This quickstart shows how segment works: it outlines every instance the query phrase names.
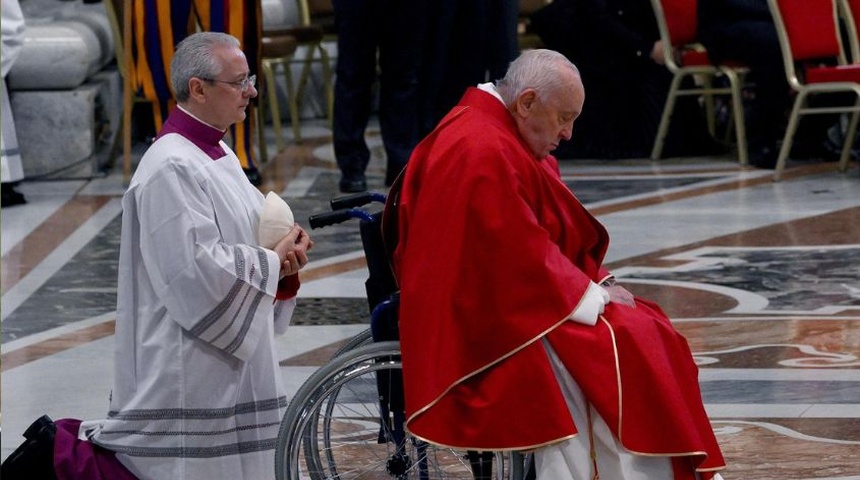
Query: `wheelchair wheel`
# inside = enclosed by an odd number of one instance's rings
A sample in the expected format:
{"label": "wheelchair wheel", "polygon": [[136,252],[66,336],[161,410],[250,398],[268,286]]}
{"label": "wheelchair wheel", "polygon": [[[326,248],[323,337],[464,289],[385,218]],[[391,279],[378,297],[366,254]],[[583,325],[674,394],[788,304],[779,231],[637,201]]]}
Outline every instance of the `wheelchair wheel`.
{"label": "wheelchair wheel", "polygon": [[428,480],[460,479],[467,480],[504,480],[507,457],[501,453],[460,451],[429,444],[411,436],[403,430],[402,387],[400,382],[402,367],[398,342],[381,342],[356,346],[338,356],[315,372],[299,390],[288,408],[280,427],[276,452],[276,476],[278,480],[328,479],[351,480],[367,479]]}
{"label": "wheelchair wheel", "polygon": [[332,360],[344,353],[352,350],[360,346],[369,344],[373,342],[371,329],[368,328],[355,335],[336,351],[332,356]]}

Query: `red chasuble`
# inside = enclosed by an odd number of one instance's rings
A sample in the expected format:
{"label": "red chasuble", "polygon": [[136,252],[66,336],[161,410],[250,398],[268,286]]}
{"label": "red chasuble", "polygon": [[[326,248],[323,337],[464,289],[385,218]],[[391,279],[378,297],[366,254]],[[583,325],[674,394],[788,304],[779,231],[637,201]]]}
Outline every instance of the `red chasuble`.
{"label": "red chasuble", "polygon": [[686,341],[674,328],[659,307],[639,298],[635,309],[610,303],[595,327],[567,320],[584,296],[590,281],[600,282],[607,273],[600,267],[609,242],[607,232],[561,181],[557,161],[551,156],[537,161],[518,136],[515,123],[502,103],[489,94],[472,88],[415,151],[408,164],[399,201],[399,242],[395,255],[395,267],[401,289],[400,323],[408,428],[413,434],[436,444],[471,450],[532,449],[570,438],[588,426],[574,425],[541,340],[547,339],[595,408],[627,449],[634,453],[675,456],[675,471],[714,471],[725,465],[702,404],[695,365]]}

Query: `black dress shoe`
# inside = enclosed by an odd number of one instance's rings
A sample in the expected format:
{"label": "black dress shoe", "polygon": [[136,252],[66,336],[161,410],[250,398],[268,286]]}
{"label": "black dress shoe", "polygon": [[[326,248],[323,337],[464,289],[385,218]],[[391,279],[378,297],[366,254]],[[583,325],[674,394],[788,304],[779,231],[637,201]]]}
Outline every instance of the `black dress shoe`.
{"label": "black dress shoe", "polygon": [[768,146],[752,149],[751,148],[749,159],[750,164],[758,168],[765,169],[775,169],[778,157],[778,149],[774,146]]}
{"label": "black dress shoe", "polygon": [[356,193],[363,192],[367,190],[366,180],[362,179],[358,179],[354,180],[341,180],[339,183],[339,188],[342,193]]}
{"label": "black dress shoe", "polygon": [[5,480],[27,479],[57,480],[53,465],[54,456],[53,451],[56,432],[56,424],[46,415],[44,415],[30,425],[23,435],[26,440],[0,465],[0,472]]}
{"label": "black dress shoe", "polygon": [[13,183],[2,183],[2,198],[0,198],[0,207],[7,207],[26,203],[26,199],[20,192],[16,191]]}

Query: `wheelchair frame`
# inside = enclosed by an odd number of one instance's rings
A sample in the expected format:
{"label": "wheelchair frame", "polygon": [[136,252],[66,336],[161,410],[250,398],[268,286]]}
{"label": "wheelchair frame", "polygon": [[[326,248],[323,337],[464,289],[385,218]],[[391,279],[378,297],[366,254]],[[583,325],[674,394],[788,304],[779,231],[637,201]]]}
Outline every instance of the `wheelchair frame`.
{"label": "wheelchair frame", "polygon": [[[337,351],[330,360],[307,379],[290,402],[281,423],[276,446],[275,465],[277,480],[357,480],[361,479],[432,480],[516,480],[526,478],[531,457],[515,453],[461,451],[435,445],[413,437],[406,431],[399,344],[396,329],[397,294],[387,255],[380,262],[381,232],[381,212],[371,213],[359,207],[372,202],[385,203],[386,197],[379,193],[367,192],[331,200],[332,211],[310,216],[309,223],[312,230],[358,218],[362,229],[362,245],[368,259],[368,297],[371,310],[371,327],[352,338]],[[386,291],[386,299],[378,292],[380,283]]]}

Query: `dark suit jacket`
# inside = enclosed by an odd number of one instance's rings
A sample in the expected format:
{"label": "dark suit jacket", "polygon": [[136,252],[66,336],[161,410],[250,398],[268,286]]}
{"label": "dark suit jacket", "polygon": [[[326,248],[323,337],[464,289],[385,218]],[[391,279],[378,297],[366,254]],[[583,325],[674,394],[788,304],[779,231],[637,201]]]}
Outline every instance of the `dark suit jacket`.
{"label": "dark suit jacket", "polygon": [[772,18],[768,7],[767,0],[698,0],[698,12],[700,32],[714,30],[729,26],[739,21],[756,20],[771,22]]}
{"label": "dark suit jacket", "polygon": [[654,42],[660,38],[650,0],[555,0],[532,16],[532,26],[548,46],[563,53],[588,74],[594,71],[607,75],[630,74],[629,69],[638,68],[652,61],[649,56]]}
{"label": "dark suit jacket", "polygon": [[[649,156],[672,76],[667,68],[654,62],[650,57],[654,44],[660,37],[650,0],[556,0],[531,16],[533,29],[549,48],[564,53],[579,69],[587,92],[583,113],[577,120],[572,140],[563,144],[556,153],[561,158],[639,158]],[[683,105],[691,102],[681,101],[675,115],[666,144],[668,151],[678,154],[686,145],[703,145],[704,124],[695,105]]]}

